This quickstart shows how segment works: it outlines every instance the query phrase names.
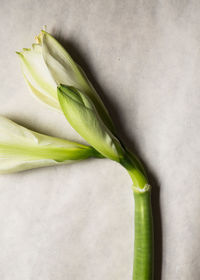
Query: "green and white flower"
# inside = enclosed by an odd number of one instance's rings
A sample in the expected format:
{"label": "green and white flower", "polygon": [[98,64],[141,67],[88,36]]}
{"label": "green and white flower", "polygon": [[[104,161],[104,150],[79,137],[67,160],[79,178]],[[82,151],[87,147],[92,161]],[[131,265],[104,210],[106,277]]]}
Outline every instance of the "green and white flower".
{"label": "green and white flower", "polygon": [[0,116],[0,173],[10,173],[39,167],[55,165],[68,163],[79,160],[85,159],[93,156],[98,157],[98,153],[91,147],[83,145],[77,143],[54,137],[52,137],[34,132],[17,124],[10,120],[4,117]]}
{"label": "green and white flower", "polygon": [[64,114],[68,121],[75,130],[91,145],[104,156],[113,160],[120,162],[124,155],[124,151],[119,141],[106,126],[99,115],[92,101],[89,97],[79,90],[73,87],[63,85],[58,86],[58,96],[60,103],[62,109]]}
{"label": "green and white flower", "polygon": [[52,107],[60,110],[60,106],[57,97],[57,87],[61,84],[72,86],[76,88],[85,94],[91,99],[103,121],[110,130],[114,131],[113,124],[108,112],[96,91],[89,81],[81,67],[77,64],[63,47],[54,37],[45,31],[43,29],[40,34],[36,38],[36,43],[32,45],[32,48],[25,48],[22,52],[18,52],[21,62],[23,74],[32,93],[42,101]]}

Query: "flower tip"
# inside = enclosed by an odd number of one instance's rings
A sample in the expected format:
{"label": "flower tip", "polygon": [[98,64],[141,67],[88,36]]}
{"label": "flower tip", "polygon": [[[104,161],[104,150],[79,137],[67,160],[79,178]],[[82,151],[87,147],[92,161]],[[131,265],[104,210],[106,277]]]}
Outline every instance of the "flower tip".
{"label": "flower tip", "polygon": [[61,89],[63,87],[69,87],[66,85],[61,83],[60,85]]}
{"label": "flower tip", "polygon": [[33,43],[32,46],[33,51],[36,47],[37,46],[39,45],[37,43]]}
{"label": "flower tip", "polygon": [[77,90],[75,87],[70,85],[60,83],[62,84],[59,85],[61,89],[64,88],[64,89],[73,90]]}
{"label": "flower tip", "polygon": [[44,35],[48,34],[47,30],[46,32],[47,28],[47,25],[44,25],[42,30],[40,31],[39,35],[35,36],[35,40],[37,44],[41,44],[42,43],[42,39]]}
{"label": "flower tip", "polygon": [[69,93],[72,94],[76,94],[76,96],[78,92],[76,88],[75,87],[64,84],[59,84],[59,86],[57,88],[59,93],[61,93],[63,95],[68,95]]}
{"label": "flower tip", "polygon": [[57,87],[58,90],[62,92],[63,90],[63,88],[67,87],[63,84],[59,84]]}
{"label": "flower tip", "polygon": [[43,31],[42,29],[39,34],[40,35],[36,35],[34,39],[36,40],[34,41],[38,44],[41,44],[42,43]]}
{"label": "flower tip", "polygon": [[57,87],[57,90],[61,91],[62,89],[62,85],[60,83]]}
{"label": "flower tip", "polygon": [[34,39],[36,43],[39,43],[38,36],[35,36]]}
{"label": "flower tip", "polygon": [[41,32],[41,34],[45,35],[43,34],[50,34],[44,29],[42,29]]}
{"label": "flower tip", "polygon": [[31,49],[29,48],[23,48],[23,51],[31,51]]}
{"label": "flower tip", "polygon": [[23,56],[21,52],[17,51],[15,53],[20,56]]}
{"label": "flower tip", "polygon": [[47,25],[43,25],[43,30],[46,31],[47,29]]}

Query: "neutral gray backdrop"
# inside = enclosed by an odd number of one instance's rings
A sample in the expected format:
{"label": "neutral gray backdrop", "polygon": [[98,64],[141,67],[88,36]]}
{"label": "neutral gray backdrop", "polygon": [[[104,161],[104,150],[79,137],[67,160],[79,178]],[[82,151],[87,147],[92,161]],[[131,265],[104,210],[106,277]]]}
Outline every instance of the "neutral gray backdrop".
{"label": "neutral gray backdrop", "polygon": [[[156,261],[156,280],[200,280],[200,203],[199,152],[200,36],[200,1],[173,0],[169,1],[130,0],[122,1],[107,0],[95,1],[67,1],[1,0],[0,19],[0,86],[0,114],[10,118],[20,124],[40,132],[84,142],[69,125],[61,114],[54,112],[32,98],[23,80],[18,59],[14,51],[31,46],[34,37],[44,25],[63,43],[71,54],[82,66],[95,86],[114,118],[120,134],[125,143],[138,153],[145,163],[148,169],[153,190],[153,201],[155,229]],[[90,160],[71,165],[39,169],[11,175],[0,176],[0,280],[12,280],[131,280],[134,230],[134,205],[131,189],[131,181],[125,171],[116,163],[106,160]]]}

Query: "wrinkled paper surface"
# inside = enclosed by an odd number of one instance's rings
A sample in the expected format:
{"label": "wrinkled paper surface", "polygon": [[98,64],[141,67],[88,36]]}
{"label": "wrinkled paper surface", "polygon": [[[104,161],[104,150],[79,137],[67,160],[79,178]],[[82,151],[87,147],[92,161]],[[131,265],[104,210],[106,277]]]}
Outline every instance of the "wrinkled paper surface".
{"label": "wrinkled paper surface", "polygon": [[[0,101],[0,113],[18,123],[39,132],[78,141],[85,143],[70,126],[61,114],[51,110],[33,99],[26,86],[21,73],[18,58],[14,52],[31,46],[34,37],[44,25],[64,44],[73,57],[83,68],[103,99],[115,121],[122,139],[143,159],[149,171],[152,188],[155,230],[156,280],[200,280],[200,228],[199,139],[200,51],[200,1],[138,1],[134,0],[116,1],[112,0],[106,1],[58,1],[2,0],[0,12],[1,23],[0,28],[1,41],[0,48],[0,82],[1,86]],[[134,227],[134,203],[131,191],[131,181],[125,171],[116,163],[104,159],[100,160],[95,159],[66,166],[52,167],[23,172],[17,174],[0,176],[0,279],[5,280],[114,280],[131,280],[132,270]]]}

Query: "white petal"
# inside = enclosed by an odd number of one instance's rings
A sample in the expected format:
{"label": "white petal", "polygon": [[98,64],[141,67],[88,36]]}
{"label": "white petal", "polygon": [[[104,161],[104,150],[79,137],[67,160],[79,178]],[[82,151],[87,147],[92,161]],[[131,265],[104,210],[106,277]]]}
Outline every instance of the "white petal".
{"label": "white petal", "polygon": [[30,91],[33,95],[33,96],[37,98],[37,100],[41,101],[42,104],[44,104],[44,103],[50,107],[56,109],[58,111],[62,110],[60,108],[60,106],[57,100],[58,99],[53,98],[49,95],[44,94],[35,88],[34,87],[26,78],[24,75],[25,80]]}
{"label": "white petal", "polygon": [[42,54],[48,68],[52,75],[52,76],[58,85],[62,83],[68,85],[72,85],[79,88],[82,85],[80,84],[85,83],[84,79],[82,82],[82,75],[80,75],[80,73],[76,64],[71,57],[62,46],[58,42],[55,38],[48,33],[44,31],[42,31]]}
{"label": "white petal", "polygon": [[[15,159],[13,157],[12,161],[11,159],[1,159],[0,157],[0,174],[4,174],[13,173],[30,169],[48,166],[52,166],[58,164],[58,162],[49,159],[39,160],[31,160]],[[61,163],[64,164],[64,162]]]}
{"label": "white petal", "polygon": [[59,109],[59,105],[57,99],[57,85],[51,75],[43,59],[42,52],[42,48],[40,45],[34,44],[32,49],[24,49],[22,52],[18,53],[21,61],[22,69],[25,78],[35,91],[31,90],[38,98],[38,94],[35,92],[39,92],[41,97],[42,95],[43,97],[43,102],[46,102],[47,99],[52,101],[47,103],[51,103],[56,104],[52,107],[58,107]]}

